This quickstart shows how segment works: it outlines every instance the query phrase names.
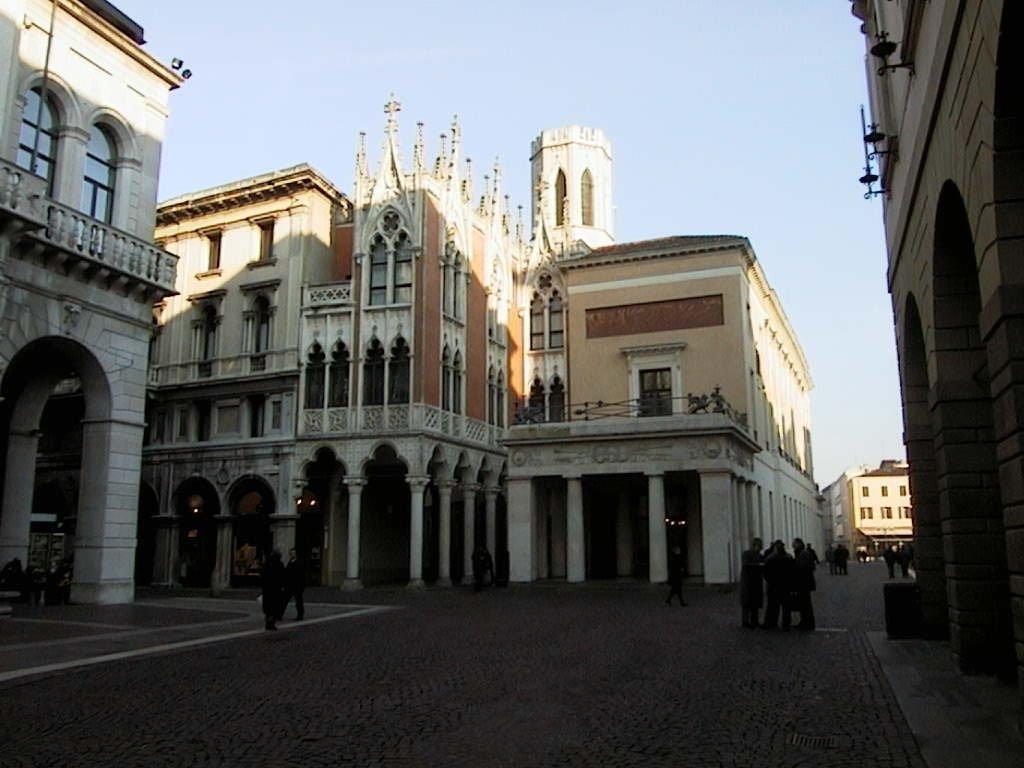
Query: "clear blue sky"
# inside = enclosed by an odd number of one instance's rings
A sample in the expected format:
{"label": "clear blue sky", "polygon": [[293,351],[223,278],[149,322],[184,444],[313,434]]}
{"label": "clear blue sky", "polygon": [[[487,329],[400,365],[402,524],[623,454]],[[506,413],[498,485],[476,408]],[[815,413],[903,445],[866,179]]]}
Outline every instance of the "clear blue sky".
{"label": "clear blue sky", "polygon": [[737,234],[749,237],[801,340],[814,376],[813,431],[817,481],[826,485],[848,466],[903,455],[891,308],[885,287],[881,203],[862,198],[858,107],[865,99],[863,46],[847,2],[815,0],[676,0],[672,2],[521,2],[505,4],[454,2],[337,3],[333,1],[115,0],[146,29],[149,50],[160,59],[182,58],[195,75],[171,99],[172,114],[163,156],[160,199],[304,161],[313,164],[345,191],[352,185],[356,133],[366,129],[371,153],[377,154],[384,123],[383,105],[392,90],[400,99],[404,155],[409,159],[416,120],[424,121],[430,157],[454,112],[461,116],[466,154],[473,158],[478,179],[499,155],[512,202],[529,208],[529,142],[543,128],[575,123],[602,128],[613,142],[617,239],[623,241],[678,234]]}

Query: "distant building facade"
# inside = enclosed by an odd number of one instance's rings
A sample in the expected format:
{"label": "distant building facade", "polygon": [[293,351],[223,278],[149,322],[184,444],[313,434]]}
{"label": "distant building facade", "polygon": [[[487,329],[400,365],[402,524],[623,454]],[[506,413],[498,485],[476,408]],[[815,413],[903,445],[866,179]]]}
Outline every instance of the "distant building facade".
{"label": "distant building facade", "polygon": [[897,460],[883,460],[877,468],[863,467],[848,470],[824,491],[829,500],[835,540],[844,544],[853,552],[862,552],[874,556],[890,546],[902,543],[911,543],[913,536],[913,512],[909,489],[908,464]]}
{"label": "distant building facade", "polygon": [[79,602],[124,602],[133,599],[133,571],[152,303],[174,292],[175,258],[152,244],[160,154],[170,92],[182,79],[143,50],[143,29],[109,3],[99,0],[1,0],[0,9],[0,163],[0,429],[3,435],[3,487],[0,511],[0,562],[16,557],[40,570],[73,559],[72,599]]}
{"label": "distant building facade", "polygon": [[1024,148],[1024,93],[1019,84],[1024,45],[1024,5],[1006,0],[985,1],[855,0],[851,6],[864,34],[873,128],[866,140],[878,156],[889,259],[888,284],[892,299],[901,378],[905,437],[915,515],[915,557],[928,634],[948,638],[961,670],[1018,675],[1024,660],[1024,623],[1012,617],[1024,615],[1024,444],[1024,410],[1018,406],[1024,386],[1021,362],[1024,357],[1024,318],[1018,207],[1022,182],[1019,161]]}

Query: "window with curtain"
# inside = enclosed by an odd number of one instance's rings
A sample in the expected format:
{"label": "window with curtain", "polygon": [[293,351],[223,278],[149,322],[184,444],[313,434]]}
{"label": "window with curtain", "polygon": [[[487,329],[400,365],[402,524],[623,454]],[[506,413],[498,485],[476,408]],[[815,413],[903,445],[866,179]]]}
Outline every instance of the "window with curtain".
{"label": "window with curtain", "polygon": [[335,344],[332,353],[330,368],[329,407],[347,407],[349,402],[350,355],[345,344],[340,341]]}
{"label": "window with curtain", "polygon": [[379,340],[373,339],[368,347],[364,363],[363,376],[363,405],[384,405],[384,384],[385,372],[384,361],[385,351]]}
{"label": "window with curtain", "polygon": [[391,358],[389,362],[389,383],[388,404],[407,404],[410,399],[410,370],[409,347],[403,338],[398,337],[391,351]]}
{"label": "window with curtain", "polygon": [[456,352],[453,359],[452,370],[452,409],[453,413],[462,414],[463,373],[463,360],[461,352]]}
{"label": "window with curtain", "polygon": [[564,319],[563,304],[560,296],[557,290],[553,290],[548,303],[548,348],[561,348],[564,346]]}
{"label": "window with curtain", "polygon": [[369,305],[384,305],[387,300],[387,283],[388,261],[387,249],[382,237],[377,234],[370,248]]}
{"label": "window with curtain", "polygon": [[581,210],[582,224],[585,226],[593,226],[594,222],[593,209],[593,183],[592,176],[588,168],[583,173],[581,179]]}
{"label": "window with curtain", "polygon": [[[57,157],[57,137],[55,132],[57,111],[53,100],[49,96],[44,102],[39,88],[34,88],[26,93],[26,102],[20,127],[17,157],[17,165],[47,180],[47,195],[53,196],[54,169]],[[33,154],[35,150],[35,155],[33,168]]]}
{"label": "window with curtain", "polygon": [[305,390],[305,408],[310,409],[323,407],[324,401],[325,362],[326,356],[320,344],[315,341],[309,351],[307,356]]}
{"label": "window with curtain", "polygon": [[86,151],[85,168],[83,183],[81,208],[83,212],[92,217],[110,224],[112,219],[116,169],[114,165],[116,153],[115,144],[107,129],[102,126],[94,125]]}

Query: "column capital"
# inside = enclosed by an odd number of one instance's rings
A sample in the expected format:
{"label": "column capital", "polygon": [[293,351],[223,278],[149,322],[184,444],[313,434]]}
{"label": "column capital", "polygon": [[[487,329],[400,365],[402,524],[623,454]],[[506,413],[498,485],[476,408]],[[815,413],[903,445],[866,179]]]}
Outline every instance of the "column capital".
{"label": "column capital", "polygon": [[411,489],[423,489],[430,484],[431,480],[430,476],[407,476],[406,481],[410,488]]}
{"label": "column capital", "polygon": [[344,485],[348,487],[350,492],[359,492],[367,484],[368,480],[361,476],[343,476],[342,480]]}
{"label": "column capital", "polygon": [[456,487],[458,483],[451,479],[444,479],[442,480],[435,480],[434,482],[439,491],[451,493],[452,489]]}
{"label": "column capital", "polygon": [[464,482],[460,484],[464,493],[475,493],[481,490],[482,485],[478,483],[466,483]]}
{"label": "column capital", "polygon": [[644,472],[645,476],[649,478],[656,477],[661,477],[663,478],[666,473],[662,470],[649,470]]}
{"label": "column capital", "polygon": [[582,474],[563,474],[563,477],[566,482],[574,481],[577,482],[581,482],[582,478]]}
{"label": "column capital", "polygon": [[490,497],[495,497],[502,492],[502,488],[499,486],[484,486],[483,489],[484,495]]}

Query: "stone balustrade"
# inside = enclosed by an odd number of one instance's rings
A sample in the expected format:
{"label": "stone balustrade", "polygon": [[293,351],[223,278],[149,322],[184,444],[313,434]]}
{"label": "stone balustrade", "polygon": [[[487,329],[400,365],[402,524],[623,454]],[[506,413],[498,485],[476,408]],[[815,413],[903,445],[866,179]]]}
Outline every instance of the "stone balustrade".
{"label": "stone balustrade", "polygon": [[402,405],[393,405],[306,409],[300,423],[300,434],[308,435],[354,436],[413,431],[437,434],[461,439],[484,446],[496,447],[505,435],[506,429],[460,414],[455,414],[426,404]]}
{"label": "stone balustrade", "polygon": [[351,305],[353,301],[351,280],[333,283],[307,286],[303,287],[303,306],[308,308]]}

